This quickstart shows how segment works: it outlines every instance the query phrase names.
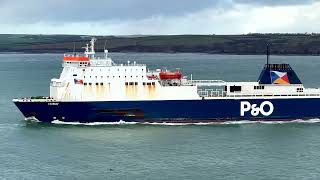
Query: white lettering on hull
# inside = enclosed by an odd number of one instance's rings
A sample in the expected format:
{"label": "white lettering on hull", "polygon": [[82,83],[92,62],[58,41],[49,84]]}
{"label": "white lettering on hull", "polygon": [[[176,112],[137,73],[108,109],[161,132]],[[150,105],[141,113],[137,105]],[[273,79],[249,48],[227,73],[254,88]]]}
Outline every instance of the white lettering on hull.
{"label": "white lettering on hull", "polygon": [[[244,116],[246,112],[250,111],[251,115],[254,116],[254,117],[260,115],[258,114],[262,114],[264,116],[269,116],[273,113],[274,109],[274,108],[273,104],[269,101],[265,101],[261,103],[259,107],[256,107],[259,105],[255,104],[251,104],[250,102],[246,101],[241,101],[240,108],[240,116]],[[267,111],[265,111],[265,106],[268,106],[269,108],[269,110]]]}

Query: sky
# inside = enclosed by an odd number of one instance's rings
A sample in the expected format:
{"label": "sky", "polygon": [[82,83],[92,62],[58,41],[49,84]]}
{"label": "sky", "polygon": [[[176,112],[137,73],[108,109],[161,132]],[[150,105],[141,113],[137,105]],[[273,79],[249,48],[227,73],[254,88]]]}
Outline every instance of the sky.
{"label": "sky", "polygon": [[320,0],[27,0],[23,1],[19,0],[0,0],[0,33],[4,34],[70,34],[93,35],[149,35],[182,34],[236,34],[259,33],[315,33],[320,32]]}

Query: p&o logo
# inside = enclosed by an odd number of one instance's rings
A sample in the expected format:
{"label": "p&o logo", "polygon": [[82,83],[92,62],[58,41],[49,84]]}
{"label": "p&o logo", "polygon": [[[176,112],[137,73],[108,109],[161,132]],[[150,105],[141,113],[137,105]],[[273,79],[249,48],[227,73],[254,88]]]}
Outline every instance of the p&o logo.
{"label": "p&o logo", "polygon": [[259,116],[257,115],[261,114],[265,116],[268,116],[272,114],[274,110],[274,108],[273,104],[269,101],[265,101],[260,104],[260,106],[259,106],[256,104],[251,104],[250,102],[246,101],[241,101],[240,114],[242,116],[244,116],[246,111],[247,112],[250,111],[251,115],[254,116]]}

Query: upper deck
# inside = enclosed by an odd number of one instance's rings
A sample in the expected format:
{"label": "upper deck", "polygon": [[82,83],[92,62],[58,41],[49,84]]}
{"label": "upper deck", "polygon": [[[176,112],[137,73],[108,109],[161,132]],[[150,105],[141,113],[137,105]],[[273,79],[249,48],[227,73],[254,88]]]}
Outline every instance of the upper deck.
{"label": "upper deck", "polygon": [[288,64],[266,64],[263,68],[257,82],[227,82],[220,80],[198,80],[190,79],[182,74],[181,70],[171,71],[158,69],[155,71],[150,71],[145,64],[139,64],[135,62],[130,62],[123,64],[115,64],[108,55],[108,50],[104,50],[104,55],[99,57],[95,55],[94,46],[95,39],[91,39],[90,44],[86,45],[84,53],[73,53],[65,54],[63,60],[63,70],[59,79],[52,79],[50,87],[50,96],[57,100],[80,101],[102,101],[106,100],[113,101],[140,100],[176,100],[199,99],[206,98],[210,99],[229,98],[280,98],[303,97],[320,97],[320,89],[310,89],[305,88],[296,74]]}

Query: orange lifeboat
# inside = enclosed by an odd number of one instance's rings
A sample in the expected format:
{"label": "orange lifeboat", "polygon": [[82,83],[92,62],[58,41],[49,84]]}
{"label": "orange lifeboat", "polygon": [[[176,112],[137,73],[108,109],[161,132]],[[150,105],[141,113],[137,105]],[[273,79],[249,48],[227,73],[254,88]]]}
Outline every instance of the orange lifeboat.
{"label": "orange lifeboat", "polygon": [[181,79],[182,77],[182,73],[179,71],[172,72],[168,71],[164,71],[166,72],[160,72],[160,73],[159,75],[161,80],[168,80],[177,79]]}

